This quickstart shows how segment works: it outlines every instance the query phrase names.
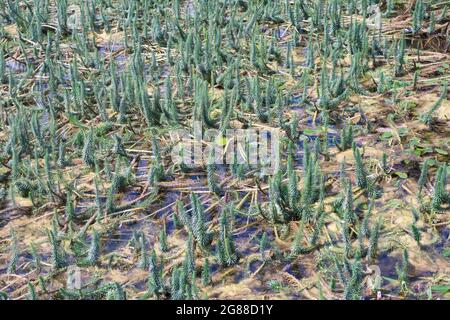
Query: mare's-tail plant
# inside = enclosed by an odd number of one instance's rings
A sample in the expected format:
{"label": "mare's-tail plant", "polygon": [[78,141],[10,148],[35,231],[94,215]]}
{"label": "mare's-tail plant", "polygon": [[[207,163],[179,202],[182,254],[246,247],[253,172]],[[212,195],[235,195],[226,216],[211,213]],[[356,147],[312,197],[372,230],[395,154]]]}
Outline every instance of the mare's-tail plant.
{"label": "mare's-tail plant", "polygon": [[301,244],[304,234],[304,226],[303,222],[300,222],[300,225],[295,235],[293,243],[291,247],[291,250],[287,257],[290,259],[294,259],[296,257],[301,254],[305,254],[310,252],[312,248],[304,246]]}
{"label": "mare's-tail plant", "polygon": [[444,164],[438,168],[436,175],[434,187],[434,191],[432,197],[431,206],[432,210],[438,212],[441,210],[441,206],[446,203],[450,203],[450,195],[446,192],[447,178],[447,164]]}
{"label": "mare's-tail plant", "polygon": [[394,0],[387,0],[386,5],[386,10],[383,14],[383,16],[389,18],[391,16],[394,9]]}
{"label": "mare's-tail plant", "polygon": [[148,252],[147,243],[147,239],[144,233],[140,232],[138,235],[139,246],[140,254],[139,267],[144,270],[147,270],[149,267],[149,262],[150,258]]}
{"label": "mare's-tail plant", "polygon": [[163,221],[163,226],[160,232],[159,237],[159,245],[160,249],[162,252],[166,252],[168,251],[167,236],[167,230],[166,223],[167,222]]}
{"label": "mare's-tail plant", "polygon": [[66,263],[63,250],[60,244],[60,240],[57,237],[57,233],[53,230],[49,230],[48,232],[48,236],[50,241],[51,249],[51,256],[52,266],[54,270],[57,270],[62,268],[66,266]]}
{"label": "mare's-tail plant", "polygon": [[30,254],[32,255],[32,263],[36,270],[40,270],[41,268],[41,259],[37,251],[36,245],[33,243],[31,243],[29,247]]}
{"label": "mare's-tail plant", "polygon": [[446,83],[443,88],[441,95],[439,98],[432,106],[428,111],[421,115],[420,120],[421,122],[425,124],[430,125],[432,120],[433,115],[441,106],[443,101],[447,100],[448,84]]}
{"label": "mare's-tail plant", "polygon": [[223,266],[231,266],[237,263],[239,259],[239,255],[236,249],[232,235],[231,224],[229,220],[229,215],[232,211],[231,207],[224,207],[221,213],[220,220],[220,231],[219,240],[217,244],[217,252],[219,263]]}
{"label": "mare's-tail plant", "polygon": [[357,186],[360,188],[365,189],[368,187],[368,175],[362,159],[362,157],[360,153],[359,148],[354,145],[353,152],[355,160],[355,169]]}
{"label": "mare's-tail plant", "polygon": [[38,283],[41,291],[45,293],[47,293],[48,292],[46,284],[44,277],[40,275],[38,278]]}
{"label": "mare's-tail plant", "polygon": [[441,12],[439,19],[438,17],[438,22],[440,23],[444,21],[446,21],[447,17],[448,10],[448,6],[446,4]]}
{"label": "mare's-tail plant", "polygon": [[315,223],[313,232],[309,240],[310,246],[314,248],[317,244],[321,234],[323,228],[325,224],[325,212],[322,207],[321,209],[320,206],[316,215],[316,221]]}
{"label": "mare's-tail plant", "polygon": [[155,250],[152,250],[152,252],[150,256],[149,265],[149,270],[148,287],[149,293],[156,295],[158,297],[164,292],[164,288],[163,284],[162,273],[163,271],[162,264],[158,262]]}
{"label": "mare's-tail plant", "polygon": [[294,156],[295,148],[291,140],[289,144],[288,159],[287,167],[288,189],[288,200],[290,208],[296,213],[297,211],[297,204],[299,196],[297,188],[297,177],[296,173],[294,169]]}
{"label": "mare's-tail plant", "polygon": [[122,287],[119,283],[115,282],[113,282],[110,286],[106,293],[106,299],[109,300],[126,300],[126,294]]}
{"label": "mare's-tail plant", "polygon": [[389,173],[390,169],[390,167],[388,161],[388,157],[386,153],[384,152],[383,152],[380,163],[380,166],[384,173]]}
{"label": "mare's-tail plant", "polygon": [[16,236],[15,231],[14,229],[10,229],[11,245],[11,256],[8,265],[7,273],[10,274],[15,274],[17,270],[17,265],[19,258],[18,244]]}
{"label": "mare's-tail plant", "polygon": [[100,256],[100,238],[98,232],[94,229],[92,234],[91,241],[86,261],[87,264],[92,266],[98,263]]}
{"label": "mare's-tail plant", "polygon": [[425,6],[423,0],[418,0],[415,2],[415,6],[412,19],[413,19],[412,31],[416,34],[421,30],[425,14]]}
{"label": "mare's-tail plant", "polygon": [[412,223],[414,224],[411,224],[411,229],[412,235],[418,246],[420,247],[421,235],[420,231],[417,226],[416,223]]}
{"label": "mare's-tail plant", "polygon": [[195,248],[195,246],[194,239],[191,234],[189,234],[189,237],[187,243],[186,241],[185,259],[184,257],[183,267],[186,274],[190,274],[196,270]]}
{"label": "mare's-tail plant", "polygon": [[182,226],[184,226],[189,229],[191,226],[191,216],[186,210],[184,206],[184,204],[181,200],[177,200],[176,203],[176,212],[173,214],[175,215],[179,218],[176,219],[178,219]]}
{"label": "mare's-tail plant", "polygon": [[[359,231],[361,238],[365,238],[369,239],[370,235],[369,222],[372,215],[372,213],[374,205],[374,201],[372,200],[370,200],[368,207],[365,213],[364,214],[360,227]],[[363,254],[363,251],[360,252]]]}
{"label": "mare's-tail plant", "polygon": [[405,52],[405,34],[403,31],[402,36],[397,46],[397,53],[395,59],[395,75],[397,76],[401,76],[404,72],[405,58],[404,60]]}
{"label": "mare's-tail plant", "polygon": [[202,275],[201,273],[202,278],[202,282],[203,286],[207,286],[211,284],[212,282],[211,274],[210,265],[208,258],[205,258],[204,261],[202,268]]}
{"label": "mare's-tail plant", "polygon": [[311,69],[314,69],[315,63],[314,46],[312,40],[312,34],[309,35],[307,53],[306,66]]}
{"label": "mare's-tail plant", "polygon": [[215,152],[215,147],[214,143],[211,147],[209,155],[208,162],[206,166],[207,172],[207,179],[208,185],[210,192],[217,194],[221,193],[220,192],[220,189],[216,181],[215,175],[216,167],[215,163],[216,159]]}
{"label": "mare's-tail plant", "polygon": [[74,204],[72,199],[72,195],[70,191],[66,193],[68,194],[67,195],[66,201],[65,214],[66,220],[69,224],[70,223],[73,221],[75,214],[75,209]]}
{"label": "mare's-tail plant", "polygon": [[113,152],[117,155],[119,155],[126,158],[128,157],[128,155],[123,145],[121,137],[117,135],[114,135],[113,138],[114,139],[114,143]]}
{"label": "mare's-tail plant", "polygon": [[191,202],[193,211],[192,216],[189,227],[192,232],[195,239],[199,243],[202,248],[208,248],[213,238],[212,234],[207,232],[206,225],[206,219],[204,209],[198,198],[197,194],[191,193]]}
{"label": "mare's-tail plant", "polygon": [[267,233],[265,232],[263,232],[261,238],[259,242],[259,249],[261,256],[262,261],[266,261],[267,260],[266,253],[267,248],[268,250],[269,245],[267,237]]}
{"label": "mare's-tail plant", "polygon": [[402,264],[400,265],[396,264],[396,272],[397,274],[401,292],[405,293],[408,289],[408,272],[409,268],[408,253],[407,249],[403,249],[402,260]]}
{"label": "mare's-tail plant", "polygon": [[84,144],[82,152],[82,156],[83,162],[87,165],[91,167],[93,167],[95,163],[94,156],[95,158],[94,133],[93,128],[91,127],[88,134],[87,133],[87,137],[85,137]]}
{"label": "mare's-tail plant", "polygon": [[63,167],[66,165],[65,152],[65,144],[63,139],[60,139],[58,145],[58,158],[57,162],[58,166]]}
{"label": "mare's-tail plant", "polygon": [[174,300],[182,300],[184,297],[184,292],[186,285],[185,286],[186,278],[182,268],[177,267],[176,266],[172,272],[171,278],[170,289],[171,299]]}
{"label": "mare's-tail plant", "polygon": [[371,261],[375,260],[378,254],[378,244],[381,226],[381,220],[377,220],[377,221],[370,232],[369,246],[368,251],[368,257]]}
{"label": "mare's-tail plant", "polygon": [[342,204],[343,217],[345,222],[349,225],[351,225],[355,224],[357,220],[357,216],[353,205],[353,195],[352,184],[350,179],[346,179],[345,183],[344,184],[344,196]]}
{"label": "mare's-tail plant", "polygon": [[28,282],[28,300],[38,300],[37,298],[36,289],[32,282]]}
{"label": "mare's-tail plant", "polygon": [[348,278],[344,288],[344,299],[349,300],[361,300],[363,274],[361,261],[359,253],[357,253],[354,263],[351,265],[350,274],[349,278]]}
{"label": "mare's-tail plant", "polygon": [[350,226],[347,221],[344,221],[343,225],[342,226],[342,233],[343,237],[344,247],[345,258],[349,258],[352,256],[352,252],[353,252],[352,248],[351,231]]}
{"label": "mare's-tail plant", "polygon": [[344,151],[351,148],[352,147],[353,139],[353,128],[351,124],[348,125],[341,130],[340,137],[340,144],[337,143],[336,138],[335,136],[334,138],[334,143],[340,151]]}
{"label": "mare's-tail plant", "polygon": [[427,181],[428,173],[428,171],[429,163],[427,159],[423,162],[421,169],[421,173],[418,182],[418,186],[419,190],[418,194],[419,198]]}
{"label": "mare's-tail plant", "polygon": [[436,20],[435,13],[433,12],[431,12],[430,16],[430,20],[427,32],[429,34],[427,35],[432,35],[435,31],[436,24]]}

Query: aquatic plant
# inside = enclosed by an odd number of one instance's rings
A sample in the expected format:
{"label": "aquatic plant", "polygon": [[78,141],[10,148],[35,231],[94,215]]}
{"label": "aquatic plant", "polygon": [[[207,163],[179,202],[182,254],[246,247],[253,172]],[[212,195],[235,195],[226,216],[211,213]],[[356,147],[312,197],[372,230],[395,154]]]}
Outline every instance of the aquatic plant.
{"label": "aquatic plant", "polygon": [[351,266],[349,278],[347,280],[344,289],[344,299],[349,300],[360,300],[362,293],[362,267],[361,260],[359,254],[356,255],[354,263]]}
{"label": "aquatic plant", "polygon": [[353,143],[353,127],[352,125],[348,125],[341,130],[340,135],[340,143],[338,144],[335,137],[333,137],[334,143],[338,148],[340,151],[344,151],[351,148]]}
{"label": "aquatic plant", "polygon": [[60,245],[60,241],[57,236],[57,235],[54,230],[48,230],[47,232],[51,247],[51,256],[52,266],[54,270],[60,269],[66,266],[65,255]]}
{"label": "aquatic plant", "polygon": [[357,216],[353,206],[353,191],[352,184],[349,178],[345,181],[344,188],[344,196],[342,204],[343,216],[345,222],[349,225],[354,225],[357,220]]}
{"label": "aquatic plant", "polygon": [[160,249],[162,252],[166,252],[168,251],[167,236],[166,224],[165,221],[159,235],[159,245]]}
{"label": "aquatic plant", "polygon": [[197,194],[192,193],[190,198],[193,211],[191,220],[189,222],[188,226],[193,235],[200,246],[204,248],[208,248],[212,240],[212,234],[207,232],[206,225],[206,219],[204,209],[200,203]]}
{"label": "aquatic plant", "polygon": [[360,227],[359,231],[362,237],[365,237],[369,239],[370,235],[369,223],[372,215],[372,213],[374,206],[374,202],[372,199],[369,203],[368,207],[364,214]]}
{"label": "aquatic plant", "polygon": [[34,286],[31,282],[28,282],[28,300],[39,300],[37,299],[36,290]]}
{"label": "aquatic plant", "polygon": [[267,259],[266,254],[266,250],[268,249],[269,245],[267,238],[267,233],[265,232],[263,232],[261,238],[259,242],[259,250],[261,255],[261,259],[264,261],[268,260]]}
{"label": "aquatic plant", "polygon": [[312,251],[313,247],[304,246],[301,242],[302,242],[304,234],[303,233],[304,229],[304,225],[305,224],[301,223],[295,235],[295,236],[290,252],[287,257],[291,259],[295,258],[296,257],[301,254],[306,254]]}
{"label": "aquatic plant", "polygon": [[[127,299],[173,299],[224,298],[236,272],[266,280],[252,284],[252,297],[260,297],[261,285],[275,298],[296,292],[300,282],[285,271],[275,280],[269,273],[297,265],[299,254],[318,262],[303,277],[318,290],[301,289],[299,297],[360,299],[366,294],[364,265],[376,262],[381,249],[397,254],[399,247],[385,244],[392,236],[406,232],[422,248],[425,233],[446,223],[449,196],[447,190],[447,156],[441,112],[447,97],[445,50],[439,33],[448,21],[448,3],[415,1],[413,6],[395,1],[198,1],[36,1],[0,1],[0,96],[0,202],[3,225],[15,225],[19,217],[20,237],[10,236],[10,245],[0,248],[0,256],[6,257],[6,272],[27,274],[27,282],[17,282],[15,277],[4,277],[8,293],[0,291],[0,299]],[[266,167],[273,157],[263,156],[259,164],[250,163],[252,151],[264,145],[246,140],[236,148],[236,138],[228,136],[228,129],[256,129],[264,130],[281,129],[280,160],[274,168]],[[170,162],[170,155],[181,143],[213,147],[206,165]],[[419,280],[408,277],[407,269],[430,252],[422,249],[420,255],[397,266],[401,296],[413,297],[408,287]],[[71,289],[55,280],[73,260],[83,273],[83,289]],[[201,130],[217,129],[220,137],[211,143],[196,133],[183,137],[177,129],[193,129],[196,121],[202,122]],[[378,279],[367,289],[396,298],[399,292]],[[443,83],[441,95],[423,112],[410,101],[424,102]],[[133,281],[106,282],[137,267],[144,270],[133,272]],[[417,204],[406,203],[399,195],[404,191],[417,196]],[[438,297],[434,271],[427,296]],[[219,166],[213,160],[231,155],[234,163]],[[40,226],[49,226],[47,244],[40,239]],[[139,291],[141,280],[147,278],[148,292]],[[355,144],[356,134],[363,134],[364,147]],[[407,250],[416,249],[412,240],[402,243]],[[180,148],[179,156],[193,156],[186,148]],[[401,13],[403,20],[393,23],[388,19]],[[236,287],[238,298],[250,295]],[[226,147],[223,154],[215,147],[217,142]],[[395,213],[395,224],[383,212]],[[416,171],[418,162],[422,169],[416,182]],[[426,126],[411,126],[416,119]]]}
{"label": "aquatic plant", "polygon": [[444,164],[438,168],[436,175],[434,187],[434,191],[432,197],[431,206],[432,210],[436,211],[440,211],[441,205],[445,203],[448,203],[450,199],[450,195],[446,192],[447,176],[447,166],[448,165]]}
{"label": "aquatic plant", "polygon": [[359,149],[356,145],[354,145],[353,150],[353,152],[355,160],[355,170],[357,185],[359,187],[365,189],[368,187],[368,174],[364,165],[362,159]]}
{"label": "aquatic plant", "polygon": [[401,76],[404,72],[404,68],[405,62],[404,58],[405,54],[405,33],[403,32],[400,40],[396,48],[395,65],[395,75],[397,76]]}
{"label": "aquatic plant", "polygon": [[211,146],[208,160],[208,164],[206,165],[207,173],[207,177],[208,185],[210,192],[217,194],[220,194],[220,189],[216,181],[215,175],[216,167],[215,162],[216,158],[215,153],[215,145],[214,145],[212,146]]}
{"label": "aquatic plant", "polygon": [[377,221],[372,228],[370,232],[369,244],[368,251],[368,258],[372,260],[375,260],[378,254],[378,244],[381,226],[381,222],[382,221],[378,220]]}
{"label": "aquatic plant", "polygon": [[288,200],[290,208],[296,213],[298,210],[297,204],[299,200],[299,193],[297,189],[297,176],[295,171],[294,170],[294,159],[295,147],[294,147],[292,142],[290,142],[289,145],[287,169],[288,185]]}
{"label": "aquatic plant", "polygon": [[425,5],[423,1],[421,0],[417,0],[415,3],[415,7],[413,13],[412,20],[413,18],[413,23],[412,28],[413,32],[417,34],[421,29],[425,14]]}
{"label": "aquatic plant", "polygon": [[438,17],[438,22],[442,22],[445,21],[447,12],[448,10],[448,6],[446,5],[444,5],[443,11],[442,9],[439,19]]}
{"label": "aquatic plant", "polygon": [[421,236],[420,232],[415,223],[414,222],[411,226],[411,229],[412,235],[414,239],[418,245],[419,246],[420,246]]}
{"label": "aquatic plant", "polygon": [[87,165],[92,167],[95,163],[94,160],[95,154],[94,156],[95,151],[94,140],[94,132],[92,126],[84,140],[84,146],[82,152],[82,156],[83,162]]}
{"label": "aquatic plant", "polygon": [[436,20],[435,13],[431,11],[430,18],[428,29],[427,32],[429,36],[435,32]]}
{"label": "aquatic plant", "polygon": [[113,152],[117,155],[124,156],[122,157],[128,158],[128,155],[122,143],[122,138],[117,135],[115,135],[113,136],[114,142]]}
{"label": "aquatic plant", "polygon": [[387,0],[386,7],[386,11],[382,14],[386,17],[390,17],[391,16],[394,9],[394,0]]}
{"label": "aquatic plant", "polygon": [[11,256],[8,263],[7,273],[10,274],[15,274],[17,270],[17,265],[19,258],[19,254],[18,243],[14,229],[10,229],[11,247],[10,252],[11,250]]}
{"label": "aquatic plant", "polygon": [[342,226],[342,230],[344,245],[345,258],[350,258],[353,254],[351,237],[350,232],[350,226],[347,221],[345,221]]}
{"label": "aquatic plant", "polygon": [[40,270],[42,265],[41,264],[41,259],[38,252],[35,244],[33,243],[31,243],[29,247],[29,250],[31,254],[33,259],[32,262],[34,266],[37,270]]}
{"label": "aquatic plant", "polygon": [[141,233],[136,234],[138,245],[136,242],[136,247],[138,247],[140,252],[140,254],[139,267],[144,270],[148,270],[150,261],[150,259],[147,246],[147,239],[144,233],[140,232]]}
{"label": "aquatic plant", "polygon": [[111,287],[107,289],[106,294],[106,299],[109,300],[126,300],[126,296],[125,292],[120,284],[116,282],[111,283]]}
{"label": "aquatic plant", "polygon": [[38,277],[38,282],[40,290],[45,293],[47,293],[48,292],[44,278],[41,276]]}
{"label": "aquatic plant", "polygon": [[439,98],[432,106],[429,110],[420,116],[420,121],[425,124],[430,125],[432,120],[433,114],[441,107],[442,103],[447,97],[448,88],[448,84],[446,83],[443,87],[442,92]]}
{"label": "aquatic plant", "polygon": [[408,273],[409,269],[408,252],[405,248],[403,251],[402,257],[402,261],[401,265],[397,264],[396,267],[396,271],[400,285],[401,290],[402,292],[406,292],[408,287]]}
{"label": "aquatic plant", "polygon": [[229,216],[232,212],[230,207],[226,207],[222,209],[220,220],[220,230],[219,239],[217,245],[217,255],[219,263],[223,266],[231,266],[237,263],[239,259],[239,254],[236,249],[232,236],[231,226],[229,220]]}
{"label": "aquatic plant", "polygon": [[201,278],[202,276],[202,282],[203,286],[207,286],[211,284],[212,283],[210,265],[209,261],[206,257],[203,264]]}
{"label": "aquatic plant", "polygon": [[157,258],[155,250],[152,250],[150,257],[149,266],[148,288],[148,292],[157,296],[158,298],[164,291],[164,289],[162,275],[163,269],[161,265],[157,260]]}
{"label": "aquatic plant", "polygon": [[171,299],[174,300],[179,300],[183,299],[183,288],[180,289],[180,281],[181,283],[185,282],[181,279],[182,275],[181,276],[182,271],[181,268],[178,268],[176,266],[172,272],[171,279],[170,293],[171,291]]}
{"label": "aquatic plant", "polygon": [[86,260],[87,265],[93,265],[97,264],[99,259],[101,255],[100,248],[100,238],[98,232],[94,229],[92,233],[92,236],[90,245],[88,253]]}
{"label": "aquatic plant", "polygon": [[58,155],[57,162],[58,166],[63,167],[66,165],[65,152],[65,144],[63,139],[60,139],[58,145]]}
{"label": "aquatic plant", "polygon": [[67,195],[65,211],[65,214],[67,222],[72,222],[74,218],[75,214],[75,209],[73,201],[71,192],[68,192]]}

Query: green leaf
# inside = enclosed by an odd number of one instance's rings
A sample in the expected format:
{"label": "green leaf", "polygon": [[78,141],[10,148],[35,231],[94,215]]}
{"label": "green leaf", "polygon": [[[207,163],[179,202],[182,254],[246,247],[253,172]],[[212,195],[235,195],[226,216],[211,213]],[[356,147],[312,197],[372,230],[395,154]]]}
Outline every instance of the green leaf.
{"label": "green leaf", "polygon": [[420,144],[420,139],[416,137],[415,137],[411,138],[411,139],[409,143],[410,146],[416,146]]}
{"label": "green leaf", "polygon": [[399,136],[404,136],[408,133],[408,129],[406,128],[399,128],[398,131]]}
{"label": "green leaf", "polygon": [[450,285],[436,285],[431,287],[431,290],[434,292],[442,294],[447,294],[450,290]]}
{"label": "green leaf", "polygon": [[227,144],[227,140],[226,137],[222,136],[217,136],[216,140],[216,144],[220,146],[225,146]]}
{"label": "green leaf", "polygon": [[395,172],[396,175],[403,179],[407,179],[408,177],[407,173],[403,172]]}
{"label": "green leaf", "polygon": [[69,122],[70,123],[75,126],[79,128],[86,129],[87,131],[88,127],[82,124],[74,115],[70,114],[69,114],[68,118]]}
{"label": "green leaf", "polygon": [[448,155],[448,152],[444,150],[439,148],[435,148],[435,151],[440,154],[443,155]]}
{"label": "green leaf", "polygon": [[317,135],[321,133],[323,131],[319,129],[305,129],[303,132],[303,134],[308,135]]}
{"label": "green leaf", "polygon": [[396,199],[392,199],[390,200],[386,203],[385,207],[388,207],[396,209],[397,208],[401,208],[403,206],[403,202],[400,200]]}
{"label": "green leaf", "polygon": [[446,257],[450,257],[450,248],[445,248],[443,252],[443,256]]}
{"label": "green leaf", "polygon": [[393,137],[393,133],[391,132],[385,132],[381,135],[381,139],[383,140],[387,140]]}

